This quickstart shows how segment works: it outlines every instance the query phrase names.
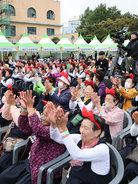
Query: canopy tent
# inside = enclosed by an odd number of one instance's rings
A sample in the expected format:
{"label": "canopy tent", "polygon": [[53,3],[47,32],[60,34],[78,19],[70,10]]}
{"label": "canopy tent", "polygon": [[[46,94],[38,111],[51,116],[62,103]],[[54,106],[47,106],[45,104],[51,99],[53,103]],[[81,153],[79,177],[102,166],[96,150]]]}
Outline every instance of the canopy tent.
{"label": "canopy tent", "polygon": [[117,44],[113,42],[113,41],[110,36],[109,34],[104,41],[103,40],[102,44],[96,47],[96,50],[105,50],[106,51],[107,50],[112,51],[116,51],[117,49]]}
{"label": "canopy tent", "polygon": [[59,47],[49,38],[47,34],[46,33],[42,39],[41,39],[37,45],[38,47],[42,47],[44,51],[58,51],[59,49]]}
{"label": "canopy tent", "polygon": [[16,51],[16,46],[14,45],[10,42],[8,40],[4,35],[0,29],[0,51]]}
{"label": "canopy tent", "polygon": [[76,47],[78,47],[80,51],[87,51],[92,50],[92,48],[84,39],[81,35],[80,35],[78,39],[75,43]]}
{"label": "canopy tent", "polygon": [[94,36],[93,40],[88,44],[94,48],[101,45],[101,42],[96,38],[98,37]]}
{"label": "canopy tent", "polygon": [[70,42],[66,36],[67,35],[63,35],[61,39],[57,44],[58,48],[59,46],[61,51],[63,50],[64,51],[76,51],[77,50],[75,45],[74,45]]}
{"label": "canopy tent", "polygon": [[33,43],[26,33],[24,33],[20,40],[16,43],[16,46],[19,47],[19,50],[24,51],[37,51],[39,49],[37,45]]}

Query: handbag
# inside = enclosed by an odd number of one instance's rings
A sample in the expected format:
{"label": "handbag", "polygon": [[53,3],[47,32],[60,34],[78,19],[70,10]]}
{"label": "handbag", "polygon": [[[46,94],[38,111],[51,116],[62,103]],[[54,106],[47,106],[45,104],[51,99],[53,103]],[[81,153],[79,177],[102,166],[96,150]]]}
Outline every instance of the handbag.
{"label": "handbag", "polygon": [[11,152],[13,149],[16,143],[18,143],[24,140],[25,139],[19,138],[7,137],[5,141],[3,143],[3,147],[5,152]]}
{"label": "handbag", "polygon": [[71,123],[75,126],[77,126],[83,119],[83,117],[79,114],[77,114],[71,121]]}
{"label": "handbag", "polygon": [[137,145],[133,150],[126,158],[127,159],[131,160],[137,163],[138,163],[138,143]]}

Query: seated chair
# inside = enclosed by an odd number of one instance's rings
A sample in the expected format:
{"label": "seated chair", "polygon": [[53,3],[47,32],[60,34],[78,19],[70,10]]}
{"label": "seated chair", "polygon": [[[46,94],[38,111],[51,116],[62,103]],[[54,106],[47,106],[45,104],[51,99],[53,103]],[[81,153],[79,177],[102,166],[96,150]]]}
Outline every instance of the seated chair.
{"label": "seated chair", "polygon": [[120,150],[120,146],[122,146],[123,142],[122,143],[122,145],[121,142],[120,143],[121,145],[120,145],[116,142],[118,142],[118,138],[123,135],[124,135],[125,132],[129,131],[132,124],[132,119],[130,115],[129,116],[128,112],[124,111],[124,117],[123,126],[123,130],[114,135],[112,142],[112,144],[114,147],[117,143],[117,150]]}
{"label": "seated chair", "polygon": [[[123,177],[124,173],[124,165],[121,157],[117,150],[111,145],[108,143],[106,144],[109,146],[111,159],[111,165],[112,177],[112,181],[108,184],[115,184],[120,183]],[[67,157],[54,165],[50,167],[49,168],[47,171],[47,179],[46,183],[51,184],[53,184],[53,179],[55,171],[56,172],[60,169],[64,167],[71,159],[71,156],[69,156]]]}
{"label": "seated chair", "polygon": [[[68,151],[65,151],[64,153],[55,159],[50,161],[50,162],[47,163],[41,166],[39,170],[38,175],[37,184],[41,184],[42,180],[42,176],[44,171],[53,165],[61,161],[67,157],[69,156],[69,155]],[[23,141],[19,143],[18,143],[14,146],[13,153],[13,162],[12,162],[13,164],[17,162],[19,159],[19,154],[22,149],[26,149],[25,148],[28,142],[28,139]]]}

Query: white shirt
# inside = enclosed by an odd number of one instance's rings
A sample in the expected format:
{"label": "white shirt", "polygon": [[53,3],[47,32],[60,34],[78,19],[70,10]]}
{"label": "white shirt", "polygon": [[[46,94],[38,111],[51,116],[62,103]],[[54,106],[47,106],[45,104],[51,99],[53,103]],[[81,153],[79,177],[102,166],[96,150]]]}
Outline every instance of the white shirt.
{"label": "white shirt", "polygon": [[6,87],[8,87],[8,85],[12,85],[13,84],[13,80],[10,78],[6,80],[6,82],[3,80],[1,80],[1,83]]}
{"label": "white shirt", "polygon": [[82,112],[83,107],[85,107],[88,111],[92,110],[93,103],[91,102],[86,105],[85,105],[83,101],[81,99],[79,102],[75,101],[73,103],[70,99],[69,106],[69,108],[72,110],[76,108],[77,105],[77,103],[79,107]]}
{"label": "white shirt", "polygon": [[138,125],[136,125],[135,123],[131,126],[130,131],[131,136],[137,136],[138,134]]}
{"label": "white shirt", "polygon": [[24,82],[32,82],[34,85],[35,81],[35,79],[36,78],[32,77],[29,78],[25,76],[23,79]]}
{"label": "white shirt", "polygon": [[77,145],[78,143],[81,139],[81,135],[79,134],[71,134],[67,137],[63,139],[62,138],[58,128],[55,128],[55,129],[50,126],[50,138],[59,143],[64,143],[64,144],[66,147],[71,156],[74,160],[85,162],[91,162],[91,170],[97,174],[101,175],[105,175],[109,173],[110,169],[110,158],[109,149],[107,145],[102,143],[92,148],[84,149],[83,150],[78,147]]}
{"label": "white shirt", "polygon": [[85,72],[83,71],[81,71],[75,75],[79,78],[85,78]]}

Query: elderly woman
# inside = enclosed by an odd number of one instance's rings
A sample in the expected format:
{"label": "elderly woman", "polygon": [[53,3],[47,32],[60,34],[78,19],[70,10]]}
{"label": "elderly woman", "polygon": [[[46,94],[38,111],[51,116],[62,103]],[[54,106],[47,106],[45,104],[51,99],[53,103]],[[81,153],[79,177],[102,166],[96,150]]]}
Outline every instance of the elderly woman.
{"label": "elderly woman", "polygon": [[4,73],[0,72],[0,87],[8,87],[8,85],[12,85],[13,83],[13,81],[11,77],[12,75],[12,70],[10,68],[6,68],[5,71],[4,77],[1,75]]}
{"label": "elderly woman", "polygon": [[94,113],[100,116],[105,119],[105,123],[110,126],[109,127],[111,137],[112,139],[114,135],[119,132],[123,129],[124,111],[117,106],[119,102],[120,96],[118,92],[117,92],[112,88],[110,89],[106,88],[106,95],[105,102],[105,106],[101,106],[100,101],[100,97],[97,96],[97,94],[92,94],[92,98],[91,99],[94,105],[95,106],[97,107],[97,111],[94,111]]}
{"label": "elderly woman", "polygon": [[[54,159],[62,154],[65,150],[65,146],[57,143],[50,138],[50,123],[49,118],[47,112],[47,107],[44,111],[42,117],[42,121],[40,120],[33,107],[35,97],[32,98],[32,92],[27,91],[27,93],[25,93],[21,92],[21,113],[18,120],[18,123],[20,131],[21,131],[27,135],[35,135],[35,139],[33,144],[31,147],[30,157],[28,162],[28,159],[20,161],[10,167],[2,173],[0,175],[0,183],[7,184],[16,184],[14,183],[22,184],[20,183],[30,184],[31,182],[31,176],[32,178],[32,184],[36,184],[37,183],[38,171],[41,166],[46,163]],[[61,171],[60,171],[56,173],[54,177],[55,177],[54,184],[59,184],[62,176]],[[13,177],[11,174],[8,173],[13,173]],[[31,175],[30,172],[30,167],[31,169]],[[45,176],[44,179],[45,181]]]}
{"label": "elderly woman", "polygon": [[[104,125],[104,120],[100,117],[93,115],[92,111],[88,112],[84,106],[83,111],[82,113],[84,118],[81,125],[80,130],[80,134],[72,134],[70,135],[68,130],[66,126],[68,113],[64,115],[64,114],[63,110],[59,107],[58,107],[55,120],[51,121],[51,139],[52,139],[58,142],[63,142],[70,154],[73,160],[71,162],[72,167],[66,184],[101,184],[99,183],[105,184],[109,183],[111,179],[110,168],[110,155],[108,146],[104,143],[104,141],[100,139],[100,135],[102,132]],[[55,110],[51,103],[51,107],[49,107],[48,113],[52,115]]]}
{"label": "elderly woman", "polygon": [[76,124],[73,120],[76,116],[77,114],[82,115],[82,110],[84,106],[89,112],[92,109],[93,105],[92,101],[91,100],[91,94],[96,90],[94,82],[92,80],[91,82],[87,81],[87,85],[84,92],[84,97],[81,97],[80,99],[80,92],[77,88],[73,87],[70,88],[70,90],[72,97],[69,103],[69,107],[71,111],[70,116],[69,114],[69,118],[68,125],[67,125],[70,132],[71,133],[79,133],[79,129],[81,124],[81,120],[76,122]]}

